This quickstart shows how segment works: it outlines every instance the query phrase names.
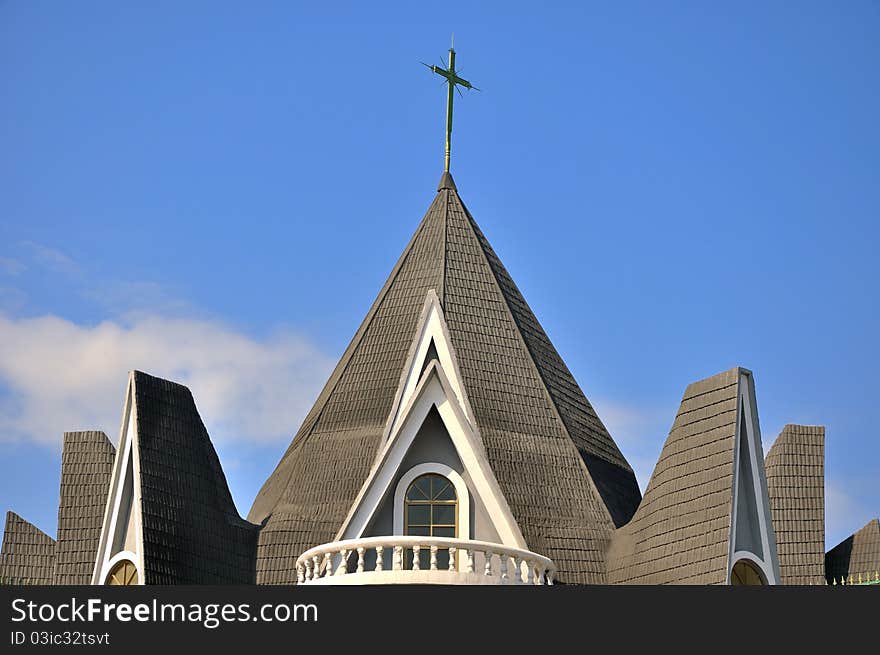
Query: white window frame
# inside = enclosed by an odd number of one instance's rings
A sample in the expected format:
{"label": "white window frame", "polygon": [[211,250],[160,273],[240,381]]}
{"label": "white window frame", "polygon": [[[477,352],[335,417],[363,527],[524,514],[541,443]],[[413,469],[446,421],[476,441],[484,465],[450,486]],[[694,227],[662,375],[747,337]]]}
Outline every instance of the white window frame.
{"label": "white window frame", "polygon": [[463,539],[470,539],[470,496],[468,488],[462,476],[452,468],[445,464],[434,462],[430,462],[417,465],[407,471],[400,479],[396,487],[394,497],[393,526],[393,535],[404,535],[405,531],[404,518],[404,510],[406,495],[410,485],[419,477],[428,474],[435,474],[443,476],[450,481],[455,489],[457,498],[457,524],[458,528],[456,538]]}

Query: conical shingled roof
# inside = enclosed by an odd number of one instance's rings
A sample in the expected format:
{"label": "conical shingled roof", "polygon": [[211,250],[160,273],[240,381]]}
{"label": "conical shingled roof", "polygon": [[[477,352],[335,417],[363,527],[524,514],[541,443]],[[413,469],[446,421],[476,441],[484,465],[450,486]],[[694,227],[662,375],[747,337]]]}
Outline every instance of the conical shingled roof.
{"label": "conical shingled roof", "polygon": [[426,295],[433,288],[442,306],[463,379],[490,464],[530,548],[554,558],[561,582],[603,582],[602,553],[615,526],[627,522],[641,500],[635,476],[459,196],[450,174],[443,176],[438,193],[285,455],[260,491],[248,519],[265,522],[258,551],[257,581],[263,583],[293,583],[296,557],[310,547],[333,540],[374,461]]}

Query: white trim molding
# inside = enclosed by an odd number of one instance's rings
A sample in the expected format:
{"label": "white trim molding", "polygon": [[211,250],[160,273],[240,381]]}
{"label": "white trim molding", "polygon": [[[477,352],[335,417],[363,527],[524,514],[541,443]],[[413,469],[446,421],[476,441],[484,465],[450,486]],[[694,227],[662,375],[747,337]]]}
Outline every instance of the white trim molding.
{"label": "white trim molding", "polygon": [[403,412],[414,394],[422,375],[432,341],[441,364],[464,415],[471,426],[475,426],[474,414],[464,389],[456,355],[451,342],[444,314],[438,298],[434,290],[430,289],[427,293],[417,326],[415,337],[411,344],[383,435],[384,444],[398,426],[403,416]]}
{"label": "white trim molding", "polygon": [[[137,412],[134,383],[134,374],[130,372],[119,439],[99,541],[91,583],[95,585],[104,585],[113,565],[121,559],[128,559],[134,563],[138,572],[138,584],[144,584],[143,535],[141,511],[140,459],[138,455]],[[125,541],[125,537],[130,525],[134,531],[134,552]]]}
{"label": "white trim molding", "polygon": [[404,535],[405,531],[404,520],[404,507],[406,494],[411,483],[419,477],[428,474],[438,474],[448,479],[452,484],[456,492],[457,500],[457,533],[455,537],[459,539],[470,539],[470,495],[466,483],[459,473],[445,464],[432,462],[415,465],[401,477],[395,490],[393,512],[393,535]]}
{"label": "white trim molding", "polygon": [[750,371],[741,368],[738,389],[736,431],[734,449],[733,481],[727,579],[729,585],[734,565],[741,560],[746,560],[760,569],[768,585],[779,584],[780,576],[776,542],[770,510],[753,375]]}

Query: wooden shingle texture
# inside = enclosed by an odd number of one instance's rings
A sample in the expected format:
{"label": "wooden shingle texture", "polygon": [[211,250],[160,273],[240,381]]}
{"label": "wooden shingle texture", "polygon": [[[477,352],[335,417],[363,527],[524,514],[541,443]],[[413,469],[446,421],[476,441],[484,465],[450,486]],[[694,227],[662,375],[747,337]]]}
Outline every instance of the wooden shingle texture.
{"label": "wooden shingle texture", "polygon": [[241,519],[236,509],[218,458],[189,390],[185,386],[134,371],[134,383],[139,452],[145,580],[146,584],[253,584],[256,540],[259,527]]}
{"label": "wooden shingle texture", "polygon": [[688,386],[643,498],[631,522],[616,531],[607,557],[608,581],[612,584],[722,584],[726,583],[731,510],[738,393],[741,369],[734,368]]}
{"label": "wooden shingle texture", "polygon": [[90,583],[95,562],[115,456],[115,449],[103,432],[99,431],[65,432],[63,445],[54,582],[61,585],[84,585]]}
{"label": "wooden shingle texture", "polygon": [[820,426],[786,425],[767,454],[765,464],[768,492],[780,568],[780,583],[790,585],[824,584],[824,543],[825,539],[824,518],[824,446],[825,428]]}
{"label": "wooden shingle texture", "polygon": [[11,511],[7,513],[2,545],[0,549],[0,584],[31,585],[48,585],[53,583],[53,571],[55,555],[55,540],[18,515]]}
{"label": "wooden shingle texture", "polygon": [[530,548],[554,559],[562,582],[604,582],[603,554],[615,526],[628,521],[641,498],[634,474],[460,198],[450,175],[444,175],[436,197],[284,456],[259,493],[248,517],[252,522],[265,522],[258,549],[257,582],[288,585],[296,580],[295,560],[304,550],[334,539],[373,463],[427,292],[433,288],[443,308],[465,386],[492,469]]}
{"label": "wooden shingle texture", "polygon": [[873,575],[880,570],[880,522],[876,517],[859,530],[829,551],[825,557],[825,570],[826,580],[830,584],[837,580],[851,576],[855,579],[859,576]]}

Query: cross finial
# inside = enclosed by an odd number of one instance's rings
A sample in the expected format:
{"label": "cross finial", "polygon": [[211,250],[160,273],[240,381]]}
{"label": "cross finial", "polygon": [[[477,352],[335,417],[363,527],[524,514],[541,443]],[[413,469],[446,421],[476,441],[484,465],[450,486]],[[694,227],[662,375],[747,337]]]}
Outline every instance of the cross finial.
{"label": "cross finial", "polygon": [[468,81],[458,76],[455,67],[454,33],[452,43],[449,51],[448,70],[438,66],[425,64],[432,72],[442,76],[446,79],[447,88],[447,109],[446,132],[445,161],[445,166],[444,171],[448,174],[450,167],[451,141],[452,128],[454,91],[458,85],[473,90],[479,90]]}

